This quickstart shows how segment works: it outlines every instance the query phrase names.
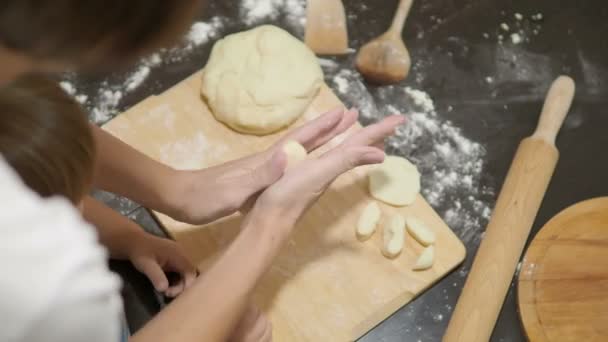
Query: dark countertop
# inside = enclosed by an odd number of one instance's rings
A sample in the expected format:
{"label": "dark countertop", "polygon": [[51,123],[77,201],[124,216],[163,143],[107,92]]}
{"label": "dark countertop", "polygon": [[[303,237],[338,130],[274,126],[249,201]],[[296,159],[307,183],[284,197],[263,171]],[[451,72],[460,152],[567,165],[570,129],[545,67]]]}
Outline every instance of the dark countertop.
{"label": "dark countertop", "polygon": [[[413,71],[404,84],[427,91],[434,99],[440,115],[444,115],[470,139],[481,143],[485,150],[483,186],[499,190],[519,141],[534,130],[545,93],[552,79],[562,73],[570,74],[577,83],[576,99],[557,142],[561,159],[534,226],[533,235],[550,218],[566,207],[579,201],[608,193],[608,183],[604,178],[608,173],[608,160],[601,151],[608,145],[608,116],[603,113],[608,98],[605,83],[608,78],[608,8],[601,0],[587,1],[543,0],[532,1],[466,0],[429,0],[415,2],[405,28],[404,37],[414,62],[422,60],[424,64]],[[365,336],[361,341],[439,341],[445,329],[480,240],[474,239],[467,243],[468,256],[463,265],[410,304],[400,310]],[[351,46],[355,48],[382,32],[388,25],[398,0],[346,1],[345,6],[349,15]],[[127,108],[153,93],[161,92],[202,67],[211,47],[210,43],[192,52],[188,59],[154,70],[144,85],[123,99],[119,109]],[[134,275],[132,270],[119,265],[126,280],[125,294],[129,299],[130,322],[135,329],[160,307],[141,279]],[[517,313],[515,286],[511,286],[491,341],[524,341]],[[515,12],[525,15],[525,36],[531,40],[515,46],[508,43],[498,44],[499,23],[513,23]],[[162,233],[145,210],[134,204],[103,195],[113,206],[132,216],[151,231]],[[211,2],[201,19],[220,14],[232,19],[238,16],[237,1]],[[223,33],[241,30],[245,27],[235,21]],[[99,79],[89,78],[81,82],[94,89]],[[335,59],[343,66],[352,62],[352,56]],[[542,21],[529,20],[529,15],[543,13]],[[497,192],[486,201],[492,206]],[[494,78],[490,84],[484,80],[487,76]],[[447,114],[444,109],[449,106],[454,108]],[[490,35],[489,39],[483,37],[484,31]],[[538,36],[532,32],[539,27]]]}

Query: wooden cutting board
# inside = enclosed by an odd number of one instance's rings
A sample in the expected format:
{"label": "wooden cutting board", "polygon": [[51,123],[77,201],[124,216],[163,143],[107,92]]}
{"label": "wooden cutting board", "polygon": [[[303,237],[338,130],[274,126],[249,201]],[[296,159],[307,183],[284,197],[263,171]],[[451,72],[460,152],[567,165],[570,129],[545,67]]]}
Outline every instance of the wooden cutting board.
{"label": "wooden cutting board", "polygon": [[[360,168],[340,177],[301,221],[289,241],[257,288],[254,299],[269,315],[273,323],[275,341],[344,341],[356,339],[436,282],[462,262],[465,256],[465,247],[421,196],[408,208],[395,208],[381,204],[385,219],[391,212],[415,216],[426,222],[437,235],[435,266],[426,271],[415,272],[411,269],[422,249],[412,238],[408,237],[402,254],[394,260],[387,260],[380,252],[381,230],[365,243],[359,242],[355,236],[354,226],[363,207],[370,199],[367,192],[366,169]],[[200,97],[200,71],[160,95],[150,97],[105,125],[104,129],[151,157],[179,169],[197,169],[211,166],[265,149],[278,139],[280,134],[259,137],[238,134],[216,121]],[[241,217],[235,215],[206,226],[198,227],[177,222],[161,214],[155,213],[158,219],[177,242],[184,247],[189,257],[203,268],[235,237]],[[342,105],[338,98],[324,85],[322,90],[295,126],[328,110]]]}
{"label": "wooden cutting board", "polygon": [[567,208],[548,222],[536,236],[527,251],[520,271],[518,287],[518,301],[522,323],[530,341],[591,342],[608,341],[608,196],[582,202]]}

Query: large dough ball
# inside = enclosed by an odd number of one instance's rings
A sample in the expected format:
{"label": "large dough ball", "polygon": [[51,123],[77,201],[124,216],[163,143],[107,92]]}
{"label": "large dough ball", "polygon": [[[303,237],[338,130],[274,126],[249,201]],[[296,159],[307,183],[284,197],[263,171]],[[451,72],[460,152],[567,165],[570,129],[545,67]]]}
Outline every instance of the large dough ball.
{"label": "large dough ball", "polygon": [[272,133],[285,127],[294,122],[306,109],[318,92],[323,81],[323,74],[316,57],[313,52],[300,41],[285,31],[275,26],[265,25],[251,30],[230,35],[219,41],[215,44],[203,73],[202,86],[202,94],[217,119],[239,132],[260,135]]}
{"label": "large dough ball", "polygon": [[403,206],[412,204],[415,200],[420,190],[420,175],[416,167],[406,159],[398,156],[387,156],[384,162],[369,172],[369,186],[370,194],[375,198],[388,204],[396,206]]}

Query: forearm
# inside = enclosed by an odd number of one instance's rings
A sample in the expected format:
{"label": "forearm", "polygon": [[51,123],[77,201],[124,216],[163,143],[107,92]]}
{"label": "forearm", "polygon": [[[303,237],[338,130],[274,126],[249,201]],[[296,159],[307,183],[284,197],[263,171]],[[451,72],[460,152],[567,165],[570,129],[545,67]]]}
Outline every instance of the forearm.
{"label": "forearm", "polygon": [[270,266],[286,238],[287,230],[268,226],[266,222],[278,222],[274,220],[265,219],[261,221],[250,220],[244,223],[242,231],[215,264],[198,279],[194,285],[175,300],[133,337],[131,341],[166,341],[170,340],[181,341],[226,341],[249,303],[251,293],[260,278]]}
{"label": "forearm", "polygon": [[169,215],[173,214],[171,194],[173,180],[177,177],[178,172],[171,168],[150,158],[96,126],[91,125],[99,153],[96,165],[94,182],[96,187],[111,192],[130,198],[149,208],[160,211]]}
{"label": "forearm", "polygon": [[130,246],[136,238],[145,232],[133,222],[113,210],[102,203],[96,200],[91,197],[87,196],[84,201],[84,216],[86,220],[95,226],[99,237],[100,243],[108,249],[112,258],[121,259],[127,259]]}

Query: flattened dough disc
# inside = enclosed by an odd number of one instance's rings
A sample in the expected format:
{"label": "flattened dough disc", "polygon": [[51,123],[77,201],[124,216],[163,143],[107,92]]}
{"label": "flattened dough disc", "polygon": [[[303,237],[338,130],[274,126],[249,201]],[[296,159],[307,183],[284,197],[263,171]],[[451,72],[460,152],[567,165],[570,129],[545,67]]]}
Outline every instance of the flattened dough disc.
{"label": "flattened dough disc", "polygon": [[518,303],[522,324],[530,341],[536,342],[543,341],[577,342],[608,341],[608,196],[578,203],[566,209],[550,220],[537,235],[526,252],[520,271],[518,286]]}

